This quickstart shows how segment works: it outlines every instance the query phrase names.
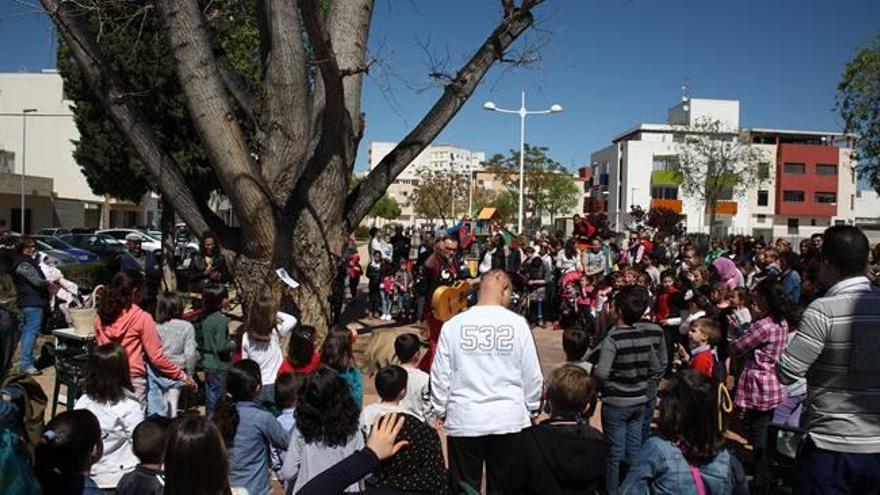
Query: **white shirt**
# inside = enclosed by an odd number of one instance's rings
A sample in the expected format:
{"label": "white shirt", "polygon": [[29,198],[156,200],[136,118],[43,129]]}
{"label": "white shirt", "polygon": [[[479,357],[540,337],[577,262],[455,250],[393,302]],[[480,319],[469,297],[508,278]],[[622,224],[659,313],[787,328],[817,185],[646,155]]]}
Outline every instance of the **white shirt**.
{"label": "white shirt", "polygon": [[529,326],[523,317],[499,306],[483,306],[477,305],[444,323],[430,375],[431,389],[430,395],[433,412],[440,417],[445,417],[444,428],[449,436],[471,437],[518,432],[530,425],[530,412],[539,410],[543,379],[535,344]]}
{"label": "white shirt", "polygon": [[423,371],[417,368],[404,367],[408,374],[407,386],[405,396],[400,403],[400,407],[402,411],[417,417],[425,422],[430,410],[429,387],[429,375]]}
{"label": "white shirt", "polygon": [[297,319],[293,316],[279,311],[277,314],[278,322],[268,341],[250,341],[246,331],[242,339],[242,359],[251,359],[259,364],[261,371],[262,386],[275,384],[276,376],[284,358],[280,343],[280,339],[287,335],[297,323]]}
{"label": "white shirt", "polygon": [[393,412],[401,412],[400,404],[395,403],[379,402],[365,406],[361,412],[359,422],[359,427],[361,432],[365,438],[369,436],[372,427],[376,419]]}
{"label": "white shirt", "polygon": [[134,470],[139,461],[132,451],[132,436],[135,427],[144,420],[144,412],[132,393],[127,392],[125,398],[115,403],[107,403],[97,402],[87,395],[83,395],[75,402],[74,409],[91,411],[97,418],[101,427],[103,442],[103,454],[99,461],[92,466],[90,474],[99,488],[115,488],[123,475]]}

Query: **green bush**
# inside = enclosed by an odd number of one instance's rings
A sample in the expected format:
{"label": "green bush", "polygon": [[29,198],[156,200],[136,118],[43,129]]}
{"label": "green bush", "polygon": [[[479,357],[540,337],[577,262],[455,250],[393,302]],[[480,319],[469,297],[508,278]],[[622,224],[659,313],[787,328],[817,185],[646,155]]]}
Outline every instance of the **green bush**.
{"label": "green bush", "polygon": [[98,262],[83,264],[72,264],[59,267],[66,279],[77,284],[82,292],[90,292],[95,286],[109,283],[116,271],[118,267],[99,261]]}

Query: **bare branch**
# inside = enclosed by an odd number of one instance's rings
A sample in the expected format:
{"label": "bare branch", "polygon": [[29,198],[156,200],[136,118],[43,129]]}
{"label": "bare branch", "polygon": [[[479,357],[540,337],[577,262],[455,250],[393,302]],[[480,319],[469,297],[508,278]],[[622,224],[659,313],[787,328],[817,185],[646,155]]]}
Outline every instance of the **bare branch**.
{"label": "bare branch", "polygon": [[504,18],[511,17],[514,13],[516,8],[515,5],[514,0],[501,0],[503,10]]}
{"label": "bare branch", "polygon": [[164,21],[167,34],[176,65],[176,69],[193,123],[204,145],[205,152],[240,221],[244,235],[250,240],[248,246],[255,254],[270,250],[274,233],[272,204],[267,187],[250,156],[247,143],[236,119],[218,68],[206,19],[196,0],[158,0],[157,5]]}
{"label": "bare branch", "polygon": [[504,20],[496,27],[483,44],[457,74],[455,80],[448,84],[440,98],[416,126],[349,195],[347,202],[346,226],[350,230],[359,223],[374,202],[378,200],[390,184],[423,149],[430,144],[461,108],[493,64],[504,56],[506,49],[524,32],[533,24],[534,20],[530,8],[533,3],[524,1],[520,9],[512,16]]}
{"label": "bare branch", "polygon": [[137,108],[129,100],[130,91],[126,90],[103,59],[98,49],[90,39],[77,14],[73,12],[69,4],[61,4],[60,0],[42,0],[45,10],[53,21],[78,63],[86,80],[129,145],[136,150],[164,198],[172,204],[187,224],[200,236],[210,231],[217,232],[224,244],[234,249],[238,247],[237,231],[226,226],[215,216],[206,216],[188,188],[183,174],[174,162],[161,148],[157,137],[151,127],[145,124],[146,120]]}

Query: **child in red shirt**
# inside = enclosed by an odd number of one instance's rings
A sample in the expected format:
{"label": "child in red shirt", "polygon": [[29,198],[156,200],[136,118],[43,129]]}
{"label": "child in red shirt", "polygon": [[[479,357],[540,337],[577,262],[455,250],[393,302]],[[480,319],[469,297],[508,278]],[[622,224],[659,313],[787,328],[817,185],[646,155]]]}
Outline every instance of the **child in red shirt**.
{"label": "child in red shirt", "polygon": [[661,285],[657,295],[654,311],[656,321],[661,321],[669,319],[672,312],[670,300],[679,292],[675,284],[675,272],[668,270],[663,272],[661,279]]}
{"label": "child in red shirt", "polygon": [[720,336],[720,330],[716,322],[708,318],[699,318],[689,324],[688,335],[690,351],[686,350],[679,344],[679,357],[682,361],[687,360],[690,367],[710,379],[715,379],[718,371],[721,371],[715,367],[720,366],[713,347],[718,343]]}

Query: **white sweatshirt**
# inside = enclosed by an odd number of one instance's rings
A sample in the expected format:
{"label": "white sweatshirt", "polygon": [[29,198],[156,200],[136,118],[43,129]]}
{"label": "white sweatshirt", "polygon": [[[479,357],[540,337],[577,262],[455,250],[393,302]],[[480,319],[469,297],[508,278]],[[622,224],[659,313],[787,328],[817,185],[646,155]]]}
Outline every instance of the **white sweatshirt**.
{"label": "white sweatshirt", "polygon": [[289,333],[297,325],[297,320],[293,315],[278,311],[277,316],[279,321],[276,326],[275,331],[271,332],[269,341],[250,340],[247,332],[242,337],[242,359],[250,359],[258,363],[260,367],[263,386],[275,384],[276,376],[284,358],[280,343],[281,339]]}
{"label": "white sweatshirt", "polygon": [[449,436],[469,437],[518,432],[530,425],[530,412],[537,412],[540,406],[543,378],[534,340],[529,327],[524,318],[500,306],[475,306],[444,323],[430,375],[431,403],[433,414],[445,418],[444,429]]}
{"label": "white sweatshirt", "polygon": [[123,475],[133,470],[139,462],[132,450],[132,435],[135,427],[144,420],[144,412],[132,393],[126,393],[126,397],[122,400],[115,403],[107,403],[97,402],[87,395],[83,395],[75,402],[74,409],[88,410],[96,416],[101,427],[103,442],[103,454],[100,460],[91,467],[91,475],[99,488],[115,488]]}

